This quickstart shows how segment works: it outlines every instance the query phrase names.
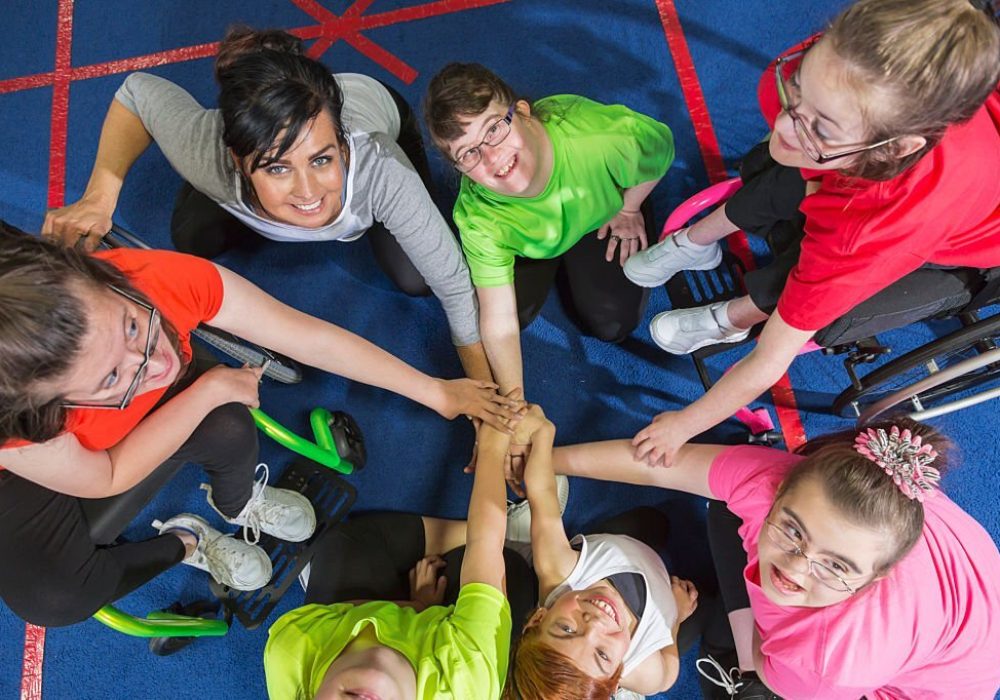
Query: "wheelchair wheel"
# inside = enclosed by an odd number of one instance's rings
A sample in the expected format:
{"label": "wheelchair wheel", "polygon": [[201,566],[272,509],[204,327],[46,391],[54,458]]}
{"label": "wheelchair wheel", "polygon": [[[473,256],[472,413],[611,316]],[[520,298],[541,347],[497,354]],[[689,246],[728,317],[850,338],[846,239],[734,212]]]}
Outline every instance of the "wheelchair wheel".
{"label": "wheelchair wheel", "polygon": [[[1000,382],[1000,361],[993,360],[978,362],[973,360],[1000,347],[1000,315],[995,315],[972,323],[950,334],[910,352],[862,377],[858,386],[847,387],[832,403],[833,412],[846,417],[863,417],[867,420],[909,399],[913,412],[918,413],[940,406],[969,390]],[[969,403],[963,403],[950,410],[956,410]],[[870,410],[877,405],[878,412]],[[938,411],[935,416],[948,411]]]}
{"label": "wheelchair wheel", "polygon": [[208,345],[217,349],[241,363],[259,367],[266,360],[270,360],[264,373],[266,377],[285,384],[292,384],[299,383],[302,379],[302,369],[292,360],[279,354],[269,351],[265,352],[255,346],[228,333],[212,327],[202,325],[192,331],[192,335]]}

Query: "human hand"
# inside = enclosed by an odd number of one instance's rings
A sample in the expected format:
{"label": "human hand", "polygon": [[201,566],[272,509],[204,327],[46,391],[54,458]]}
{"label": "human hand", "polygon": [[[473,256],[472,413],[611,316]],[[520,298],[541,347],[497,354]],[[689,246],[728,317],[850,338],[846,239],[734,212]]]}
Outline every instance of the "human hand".
{"label": "human hand", "polygon": [[684,621],[693,614],[697,607],[698,601],[698,592],[692,581],[681,579],[676,576],[671,576],[671,584],[678,611],[678,624]]}
{"label": "human hand", "polygon": [[542,428],[547,425],[552,425],[545,415],[541,407],[537,404],[527,404],[525,413],[521,417],[514,429],[512,437],[512,444],[520,446],[529,446],[534,435]]}
{"label": "human hand", "polygon": [[265,368],[245,365],[241,368],[235,368],[224,365],[218,365],[211,368],[198,378],[194,386],[200,387],[209,392],[215,407],[228,403],[241,403],[251,408],[259,408],[259,385]]}
{"label": "human hand", "polygon": [[635,253],[647,247],[647,239],[643,215],[640,211],[627,211],[622,208],[611,220],[600,227],[597,234],[598,239],[602,240],[610,233],[606,254],[606,260],[610,262],[614,259],[615,248],[619,246],[619,263],[623,266],[628,258]]}
{"label": "human hand", "polygon": [[512,429],[508,424],[518,418],[524,412],[524,400],[497,394],[498,386],[491,382],[464,378],[451,380],[437,380],[442,383],[445,395],[444,408],[438,412],[446,418],[451,419],[462,414],[474,419],[478,419],[502,432],[511,433]]}
{"label": "human hand", "polygon": [[111,229],[115,203],[100,197],[86,195],[78,201],[58,209],[51,210],[47,213],[42,226],[42,236],[47,240],[66,246],[75,246],[87,252],[95,250],[101,240]]}
{"label": "human hand", "polygon": [[667,411],[657,415],[649,425],[636,434],[631,443],[634,448],[633,456],[638,461],[645,461],[649,467],[661,466],[670,467],[680,447],[686,443],[693,436],[682,429],[678,424],[678,412]]}
{"label": "human hand", "polygon": [[437,555],[430,555],[420,560],[409,573],[411,597],[415,607],[420,612],[428,607],[443,604],[444,596],[447,578],[437,573],[444,568],[446,563],[444,559]]}

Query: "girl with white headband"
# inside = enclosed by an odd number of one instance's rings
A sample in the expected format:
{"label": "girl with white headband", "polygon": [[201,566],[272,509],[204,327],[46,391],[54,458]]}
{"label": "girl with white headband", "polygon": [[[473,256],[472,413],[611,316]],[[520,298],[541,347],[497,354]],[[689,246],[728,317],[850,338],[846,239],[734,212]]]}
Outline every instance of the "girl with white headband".
{"label": "girl with white headband", "polygon": [[728,671],[708,657],[697,664],[733,697],[764,697],[887,700],[891,698],[993,698],[1000,687],[1000,553],[987,531],[936,488],[946,463],[944,439],[929,427],[906,419],[876,425],[859,433],[845,432],[812,440],[796,454],[754,446],[684,445],[672,469],[652,469],[635,459],[628,439],[557,448],[554,459],[557,473],[671,488],[723,501],[731,513],[714,500],[709,510],[709,537],[725,606],[734,635],[738,666]]}

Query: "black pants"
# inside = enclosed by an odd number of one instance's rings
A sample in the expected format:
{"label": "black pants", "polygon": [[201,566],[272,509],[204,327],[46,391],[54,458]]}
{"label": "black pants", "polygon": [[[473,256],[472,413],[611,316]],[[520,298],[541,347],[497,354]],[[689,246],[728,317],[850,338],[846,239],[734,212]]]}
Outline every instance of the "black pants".
{"label": "black pants", "polygon": [[[559,288],[563,303],[570,317],[583,333],[607,342],[621,342],[637,327],[643,317],[650,290],[633,285],[625,276],[616,256],[610,263],[605,257],[609,239],[599,240],[595,231],[587,234],[567,252],[558,257],[550,259],[517,258],[514,268],[514,282],[520,327],[525,328],[538,315],[555,280]],[[648,240],[655,243],[655,233],[651,208],[648,199],[642,205]]]}
{"label": "black pants", "polygon": [[[207,258],[212,258],[231,248],[248,241],[256,240],[257,234],[245,224],[233,216],[214,201],[185,182],[181,187],[176,198],[171,223],[171,235],[174,246],[179,251]],[[399,289],[410,296],[427,296],[431,290],[396,240],[380,222],[375,221],[366,234],[378,265]],[[395,102],[400,116],[400,132],[397,142],[412,164],[429,192],[433,192],[429,166],[417,119],[405,99],[397,91],[383,83]]]}
{"label": "black pants", "polygon": [[[183,559],[185,548],[175,535],[161,535],[145,541],[107,545],[138,514],[159,487],[184,463],[192,460],[203,465],[213,486],[213,500],[226,515],[237,515],[250,497],[257,458],[257,433],[245,405],[226,404],[211,412],[178,451],[140,484],[120,496],[97,501],[60,494],[4,470],[0,475],[0,597],[15,614],[30,623],[53,627],[76,623],[93,615],[99,609],[134,590]],[[175,393],[195,378],[202,367],[195,365],[183,382],[170,391]]]}
{"label": "black pants", "polygon": [[[318,545],[313,560],[305,602],[326,604],[354,600],[406,600],[410,599],[409,572],[425,554],[425,539],[421,516],[401,513],[378,512],[359,515],[329,531]],[[518,636],[528,613],[536,606],[538,585],[536,577],[525,559],[513,549],[505,548],[503,553],[505,564],[507,596],[511,609],[514,635]],[[446,566],[442,574],[446,576],[445,604],[453,604],[457,599],[460,588],[460,573],[465,546],[444,553]]]}
{"label": "black pants", "polygon": [[[739,170],[744,185],[725,203],[727,217],[742,230],[765,238],[775,257],[765,267],[746,273],[745,282],[748,295],[757,307],[768,314],[773,313],[791,271],[799,262],[806,218],[798,209],[805,195],[805,183],[798,169],[779,165],[769,154],[768,143],[756,145],[745,157]],[[850,342],[935,316],[964,306],[972,299],[972,290],[982,282],[978,271],[966,268],[945,269],[929,264],[891,284],[816,333],[815,339],[820,345],[829,346]]]}

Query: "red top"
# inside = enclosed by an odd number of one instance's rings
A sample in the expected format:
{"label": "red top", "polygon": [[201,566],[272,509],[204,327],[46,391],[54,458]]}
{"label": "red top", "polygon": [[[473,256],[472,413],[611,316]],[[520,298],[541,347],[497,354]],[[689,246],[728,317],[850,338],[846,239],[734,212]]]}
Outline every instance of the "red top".
{"label": "red top", "polygon": [[[949,127],[941,141],[911,168],[889,181],[879,182],[845,177],[834,171],[801,170],[804,178],[820,182],[818,191],[804,199],[800,207],[806,219],[800,259],[791,272],[776,308],[785,322],[800,330],[819,330],[870,297],[926,263],[977,268],[1000,266],[1000,177],[996,176],[1000,157],[1000,92],[995,91],[969,122]],[[772,128],[780,110],[772,63],[758,85],[758,100],[765,118]]]}
{"label": "red top", "polygon": [[[174,252],[119,249],[95,253],[95,256],[106,260],[125,273],[134,286],[146,296],[178,333],[179,349],[184,363],[192,359],[190,333],[199,323],[211,320],[220,310],[223,298],[222,278],[213,264],[203,259]],[[91,450],[104,450],[116,444],[136,426],[152,409],[169,387],[165,387],[137,395],[125,410],[89,409],[69,409],[64,432],[73,433],[84,447]],[[31,444],[21,440],[10,440],[2,446],[6,448]]]}

